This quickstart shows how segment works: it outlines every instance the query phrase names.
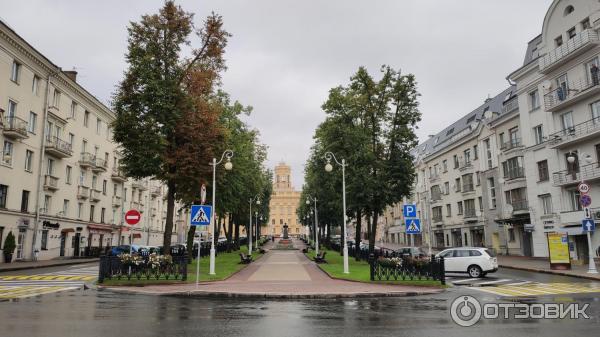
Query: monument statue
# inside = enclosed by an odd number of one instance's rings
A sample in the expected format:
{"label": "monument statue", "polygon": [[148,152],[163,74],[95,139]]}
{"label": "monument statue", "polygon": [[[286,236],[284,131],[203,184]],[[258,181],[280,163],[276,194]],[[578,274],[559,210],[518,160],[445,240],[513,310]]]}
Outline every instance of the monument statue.
{"label": "monument statue", "polygon": [[283,239],[287,239],[289,238],[288,235],[288,227],[287,222],[285,225],[284,223],[283,230]]}

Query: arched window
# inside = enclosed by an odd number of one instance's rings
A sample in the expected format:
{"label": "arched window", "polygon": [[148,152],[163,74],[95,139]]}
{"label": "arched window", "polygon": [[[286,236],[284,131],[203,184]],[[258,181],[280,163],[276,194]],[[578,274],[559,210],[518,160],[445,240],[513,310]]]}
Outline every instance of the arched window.
{"label": "arched window", "polygon": [[564,16],[566,16],[570,14],[574,11],[574,7],[571,5],[570,5],[566,7],[564,12]]}

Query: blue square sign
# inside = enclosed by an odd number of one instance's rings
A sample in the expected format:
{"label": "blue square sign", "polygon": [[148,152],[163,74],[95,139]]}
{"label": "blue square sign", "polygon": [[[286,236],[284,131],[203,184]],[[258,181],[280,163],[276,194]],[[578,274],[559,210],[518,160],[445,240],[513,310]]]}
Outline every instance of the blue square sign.
{"label": "blue square sign", "polygon": [[403,214],[405,218],[416,218],[417,216],[417,208],[415,204],[407,204],[403,205]]}
{"label": "blue square sign", "polygon": [[192,205],[190,214],[191,218],[190,223],[193,226],[205,226],[210,224],[212,211],[212,206],[202,205]]}
{"label": "blue square sign", "polygon": [[584,233],[590,232],[594,232],[595,230],[595,224],[594,220],[590,219],[586,219],[582,220],[582,229]]}
{"label": "blue square sign", "polygon": [[406,231],[405,229],[406,234],[420,234],[421,232],[421,230],[420,219],[407,219],[406,222]]}

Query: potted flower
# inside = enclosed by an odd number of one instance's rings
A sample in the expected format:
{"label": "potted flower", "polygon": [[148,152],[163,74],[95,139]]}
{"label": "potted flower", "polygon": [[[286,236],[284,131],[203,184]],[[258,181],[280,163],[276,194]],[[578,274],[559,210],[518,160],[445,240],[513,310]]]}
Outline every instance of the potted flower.
{"label": "potted flower", "polygon": [[16,247],[15,238],[11,230],[6,237],[3,248],[4,260],[7,264],[8,263],[12,262],[12,258],[14,251]]}

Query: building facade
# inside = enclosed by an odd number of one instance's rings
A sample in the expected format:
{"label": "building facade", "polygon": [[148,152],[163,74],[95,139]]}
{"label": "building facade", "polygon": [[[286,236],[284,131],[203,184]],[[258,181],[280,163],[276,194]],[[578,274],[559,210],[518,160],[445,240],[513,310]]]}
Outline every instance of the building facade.
{"label": "building facade", "polygon": [[[28,43],[6,24],[0,20],[0,141],[2,145],[0,156],[0,249],[8,232],[15,234],[17,246],[13,260],[47,259],[95,254],[106,247],[130,242],[147,245],[161,244],[166,216],[165,187],[158,182],[147,179],[139,181],[126,178],[119,168],[120,153],[118,145],[113,142],[110,125],[115,119],[115,114],[79,84],[76,71],[63,71]],[[123,224],[123,213],[130,208],[142,211],[142,221],[130,232]],[[176,213],[174,241],[178,241],[186,229],[186,217],[183,211]]]}
{"label": "building facade", "polygon": [[301,192],[296,190],[293,186],[291,180],[291,167],[283,162],[280,162],[274,169],[273,191],[270,201],[270,218],[267,226],[261,229],[263,235],[270,235],[279,236],[283,235],[283,226],[287,224],[289,236],[298,236],[302,234],[306,234],[306,230],[302,228],[302,223],[299,221],[296,210],[299,204]]}

